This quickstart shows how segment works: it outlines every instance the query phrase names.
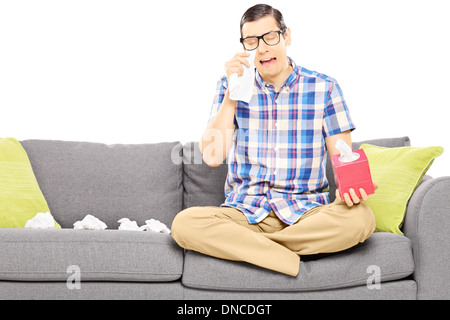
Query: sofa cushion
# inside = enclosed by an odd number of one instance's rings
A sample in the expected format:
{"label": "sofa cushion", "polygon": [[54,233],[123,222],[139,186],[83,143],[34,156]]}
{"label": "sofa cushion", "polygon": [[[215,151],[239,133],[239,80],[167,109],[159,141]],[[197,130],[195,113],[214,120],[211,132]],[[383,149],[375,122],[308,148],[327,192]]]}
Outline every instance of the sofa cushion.
{"label": "sofa cushion", "polygon": [[71,229],[37,230],[11,229],[0,229],[0,280],[21,281],[66,281],[79,267],[81,281],[136,281],[145,282],[178,280],[181,276],[183,264],[183,251],[169,235],[160,233],[111,230],[75,230]]}
{"label": "sofa cushion", "polygon": [[376,271],[380,273],[380,281],[383,282],[405,278],[414,272],[414,264],[410,240],[404,236],[388,233],[375,233],[365,242],[342,252],[333,254],[309,256],[302,256],[298,277],[293,277],[262,268],[243,262],[229,261],[215,258],[192,251],[186,252],[182,281],[185,286],[202,289],[249,291],[307,291],[329,289],[365,285],[372,282],[372,277],[377,276]]}
{"label": "sofa cushion", "polygon": [[365,144],[360,147],[365,151],[370,164],[373,180],[377,182],[379,187],[374,195],[370,196],[366,203],[372,210],[375,216],[377,226],[375,232],[391,232],[399,234],[404,234],[399,230],[402,227],[408,203],[410,198],[436,157],[440,156],[443,152],[443,147],[424,147],[420,148],[414,147],[387,148]]}
{"label": "sofa cushion", "polygon": [[160,220],[170,228],[172,220],[178,212],[182,210],[182,165],[171,160],[171,156],[174,150],[181,151],[181,143],[138,144],[134,145],[109,145],[97,143],[39,140],[26,140],[21,143],[27,152],[37,179],[53,215],[63,228],[73,228],[73,223],[81,220],[89,213],[107,224],[108,228],[117,229],[119,225],[118,220],[124,218],[137,221],[138,225],[144,225],[146,220],[152,218]]}
{"label": "sofa cushion", "polygon": [[183,205],[184,209],[195,206],[220,206],[225,200],[224,190],[226,178],[228,170],[227,164],[223,164],[216,168],[210,167],[202,161],[202,156],[198,143],[191,142],[184,145],[183,148],[183,180],[184,190]]}

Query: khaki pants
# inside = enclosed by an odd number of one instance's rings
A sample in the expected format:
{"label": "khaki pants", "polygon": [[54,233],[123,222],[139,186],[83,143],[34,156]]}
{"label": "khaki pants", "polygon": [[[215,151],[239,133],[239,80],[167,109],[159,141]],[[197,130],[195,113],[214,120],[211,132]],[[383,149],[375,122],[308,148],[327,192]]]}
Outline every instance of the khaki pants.
{"label": "khaki pants", "polygon": [[337,252],[350,248],[370,237],[375,229],[375,220],[371,209],[363,203],[349,207],[343,202],[335,202],[331,204],[314,208],[302,215],[300,220],[290,226],[285,224],[277,218],[273,211],[261,222],[257,224],[249,224],[244,214],[235,208],[225,207],[191,207],[179,213],[175,218],[172,225],[172,236],[181,247],[219,258],[237,261],[243,261],[293,276],[299,273],[300,255]]}

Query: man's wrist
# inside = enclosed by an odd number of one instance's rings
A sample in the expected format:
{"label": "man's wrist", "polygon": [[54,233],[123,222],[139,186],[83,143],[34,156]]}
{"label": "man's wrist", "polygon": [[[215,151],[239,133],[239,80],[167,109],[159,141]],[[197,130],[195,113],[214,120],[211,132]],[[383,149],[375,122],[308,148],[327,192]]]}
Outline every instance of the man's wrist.
{"label": "man's wrist", "polygon": [[224,99],[224,104],[225,104],[230,107],[236,108],[238,103],[237,101],[231,99],[230,96],[229,91],[227,88]]}

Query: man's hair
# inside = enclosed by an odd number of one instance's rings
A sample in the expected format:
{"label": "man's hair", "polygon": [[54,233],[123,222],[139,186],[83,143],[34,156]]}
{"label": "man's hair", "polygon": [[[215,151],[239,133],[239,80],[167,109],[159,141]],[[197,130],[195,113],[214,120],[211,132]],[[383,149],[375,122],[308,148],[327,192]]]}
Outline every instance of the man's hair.
{"label": "man's hair", "polygon": [[280,30],[284,30],[286,27],[283,16],[280,11],[266,4],[257,4],[247,10],[244,14],[241,19],[240,26],[241,36],[242,38],[242,28],[245,23],[255,21],[267,16],[271,16],[274,17]]}

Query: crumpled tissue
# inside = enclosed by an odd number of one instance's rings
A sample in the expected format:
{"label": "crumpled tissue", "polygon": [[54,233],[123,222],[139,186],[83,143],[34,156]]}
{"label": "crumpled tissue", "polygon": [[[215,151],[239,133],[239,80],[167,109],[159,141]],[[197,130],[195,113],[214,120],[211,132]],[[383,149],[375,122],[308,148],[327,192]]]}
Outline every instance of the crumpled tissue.
{"label": "crumpled tissue", "polygon": [[243,65],[244,73],[240,78],[236,72],[232,74],[229,79],[229,85],[230,99],[236,101],[241,101],[249,103],[252,97],[255,83],[255,66],[254,62],[256,53],[256,50],[254,50],[249,52],[250,56],[245,58],[250,64],[250,69]]}
{"label": "crumpled tissue", "polygon": [[145,225],[140,228],[144,228],[144,230],[149,230],[154,232],[170,234],[171,233],[170,229],[168,229],[166,225],[158,220],[152,219],[148,220],[146,220],[146,225]]}
{"label": "crumpled tissue", "polygon": [[55,228],[55,221],[50,212],[45,212],[47,213],[37,213],[36,216],[31,219],[27,221],[24,228],[29,229],[51,229]]}
{"label": "crumpled tissue", "polygon": [[127,218],[123,218],[118,221],[120,223],[119,230],[138,231],[151,231],[159,233],[163,233],[170,234],[171,232],[164,223],[162,223],[158,220],[153,219],[147,220],[145,222],[146,224],[140,227],[137,225],[136,221],[131,221]]}
{"label": "crumpled tissue", "polygon": [[120,223],[119,230],[125,230],[138,231],[142,231],[139,226],[138,226],[136,221],[131,221],[127,218],[123,218],[119,220],[118,223]]}
{"label": "crumpled tissue", "polygon": [[107,225],[103,222],[97,218],[89,214],[83,219],[83,220],[75,222],[73,225],[75,230],[84,230],[82,229],[89,230],[103,230],[107,228]]}

